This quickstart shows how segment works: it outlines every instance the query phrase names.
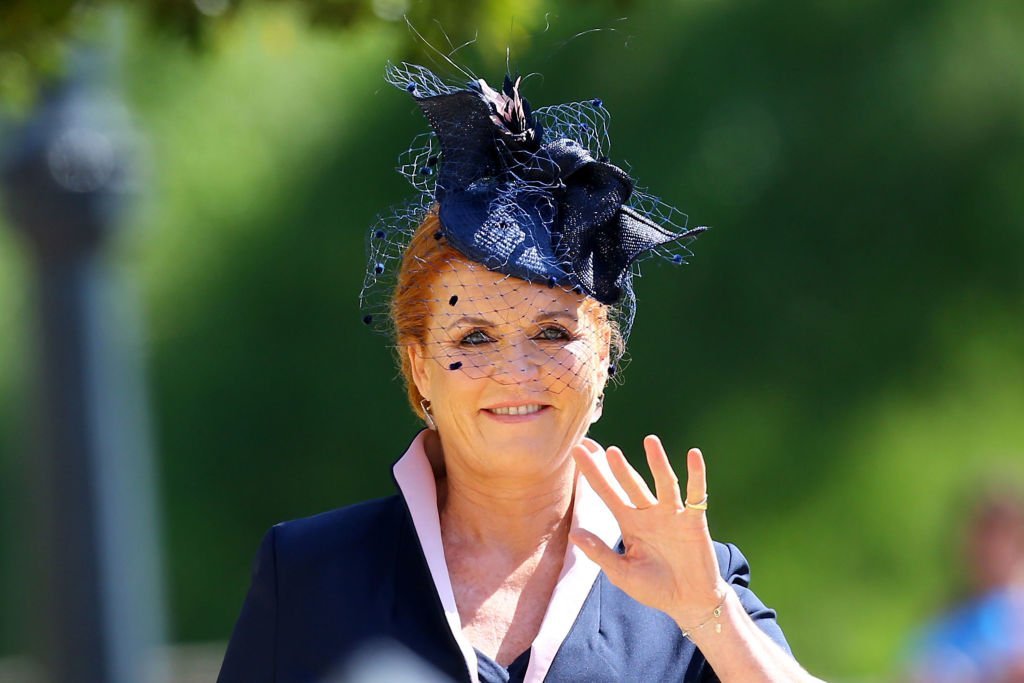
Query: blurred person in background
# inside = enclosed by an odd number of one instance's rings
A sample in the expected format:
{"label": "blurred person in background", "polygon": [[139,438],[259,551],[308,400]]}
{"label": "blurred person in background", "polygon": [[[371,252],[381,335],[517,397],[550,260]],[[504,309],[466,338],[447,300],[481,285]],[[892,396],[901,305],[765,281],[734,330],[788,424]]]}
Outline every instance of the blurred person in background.
{"label": "blurred person in background", "polygon": [[[655,484],[653,492],[616,447],[605,450],[585,434],[603,412],[605,387],[615,373],[633,317],[632,264],[651,251],[681,263],[693,231],[672,223],[675,211],[636,189],[626,173],[606,161],[608,115],[599,99],[532,111],[511,77],[498,92],[479,79],[455,88],[420,66],[389,66],[388,81],[413,95],[434,129],[403,155],[401,169],[420,193],[418,201],[379,221],[370,234],[371,255],[363,296],[366,325],[385,322],[392,328],[411,407],[427,423],[392,469],[399,495],[277,525],[263,538],[250,587],[222,666],[219,683],[308,683],[330,675],[346,656],[374,637],[397,641],[453,680],[489,683],[512,681],[672,681],[795,682],[815,680],[793,659],[773,612],[750,589],[748,564],[737,547],[713,542],[707,524],[708,499],[703,454],[689,450],[683,491],[659,438],[649,435],[643,443]],[[666,343],[665,363],[678,363]],[[382,286],[384,307],[373,308]]]}
{"label": "blurred person in background", "polygon": [[1024,501],[1018,492],[991,489],[980,498],[968,521],[962,549],[969,582],[969,598],[925,627],[918,637],[912,654],[911,679],[916,683],[1024,683]]}

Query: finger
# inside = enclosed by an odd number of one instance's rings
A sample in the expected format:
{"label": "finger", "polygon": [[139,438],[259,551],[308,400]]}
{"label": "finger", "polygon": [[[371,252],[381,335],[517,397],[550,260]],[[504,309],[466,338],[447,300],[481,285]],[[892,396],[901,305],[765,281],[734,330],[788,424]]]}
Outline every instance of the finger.
{"label": "finger", "polygon": [[687,496],[686,500],[691,503],[698,503],[706,498],[707,494],[706,472],[705,463],[700,449],[693,448],[688,451],[687,458]]}
{"label": "finger", "polygon": [[626,493],[632,504],[638,508],[648,507],[657,503],[657,500],[651,492],[647,484],[643,479],[627,461],[621,449],[613,446],[608,448],[606,452],[609,465],[618,482]]}
{"label": "finger", "polygon": [[570,533],[569,540],[580,548],[588,558],[597,564],[614,583],[620,572],[624,558],[607,545],[593,533],[583,529],[576,529]]}
{"label": "finger", "polygon": [[660,439],[655,435],[649,435],[643,440],[648,462],[655,482],[657,498],[659,502],[671,504],[678,508],[682,508],[682,502],[678,477],[672,467]]}
{"label": "finger", "polygon": [[624,501],[621,493],[615,489],[608,477],[596,464],[591,453],[581,445],[577,445],[572,449],[572,454],[580,471],[592,488],[605,503],[617,519],[625,511],[633,508]]}

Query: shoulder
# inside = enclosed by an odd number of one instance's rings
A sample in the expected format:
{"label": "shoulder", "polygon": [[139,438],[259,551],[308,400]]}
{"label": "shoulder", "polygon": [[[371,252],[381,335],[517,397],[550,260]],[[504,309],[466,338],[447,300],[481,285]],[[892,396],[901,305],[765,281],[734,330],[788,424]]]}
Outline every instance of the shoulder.
{"label": "shoulder", "polygon": [[317,680],[336,665],[336,661],[360,640],[379,631],[394,601],[387,589],[396,566],[395,552],[407,539],[407,513],[402,499],[392,496],[274,525],[265,535],[254,563],[252,582],[225,657],[219,681],[311,680],[315,672]]}
{"label": "shoulder", "polygon": [[407,514],[402,499],[397,495],[368,501],[306,517],[278,523],[269,530],[264,540],[264,545],[270,545],[278,566],[284,563],[294,568],[317,563],[327,558],[336,560],[347,556],[346,551],[358,549],[358,556],[365,559],[373,556],[375,550],[384,551],[393,545],[395,538],[407,523]]}
{"label": "shoulder", "polygon": [[776,611],[765,604],[751,588],[751,572],[749,563],[738,547],[730,543],[721,543],[716,541],[714,545],[721,575],[734,589],[745,609],[758,627],[763,631],[785,651],[790,652],[789,646],[781,629],[778,624]]}
{"label": "shoulder", "polygon": [[750,581],[750,567],[746,558],[737,546],[731,543],[726,543],[715,541],[714,546],[721,575],[727,582],[748,588]]}
{"label": "shoulder", "polygon": [[286,537],[296,543],[311,540],[321,542],[330,538],[342,538],[363,536],[371,532],[376,525],[395,521],[398,513],[404,512],[401,497],[397,495],[366,501],[305,517],[277,523],[273,528],[279,539]]}

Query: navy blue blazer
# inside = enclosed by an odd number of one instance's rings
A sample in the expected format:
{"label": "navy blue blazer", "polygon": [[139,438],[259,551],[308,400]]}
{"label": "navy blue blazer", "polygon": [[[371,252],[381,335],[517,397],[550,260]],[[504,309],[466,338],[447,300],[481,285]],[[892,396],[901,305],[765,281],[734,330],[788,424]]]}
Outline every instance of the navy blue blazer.
{"label": "navy blue blazer", "polygon": [[[403,497],[397,495],[274,526],[263,538],[254,566],[252,582],[227,650],[218,683],[315,683],[331,673],[364,642],[382,637],[399,642],[453,681],[471,681],[466,663],[447,622]],[[602,683],[683,681],[688,682],[718,681],[701,654],[666,614],[636,602],[599,573],[570,632],[554,656],[545,681]],[[749,567],[735,545],[715,544],[722,575],[733,587],[756,624],[788,652],[788,646],[772,612],[748,589]]]}

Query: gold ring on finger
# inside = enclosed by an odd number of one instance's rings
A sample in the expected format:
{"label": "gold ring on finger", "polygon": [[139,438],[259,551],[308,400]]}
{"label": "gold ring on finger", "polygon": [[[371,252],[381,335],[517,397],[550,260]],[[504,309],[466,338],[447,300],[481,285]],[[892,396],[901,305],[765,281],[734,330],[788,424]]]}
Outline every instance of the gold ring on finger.
{"label": "gold ring on finger", "polygon": [[703,499],[696,503],[691,503],[687,501],[684,501],[684,508],[703,511],[706,511],[708,508],[708,497],[706,494]]}

